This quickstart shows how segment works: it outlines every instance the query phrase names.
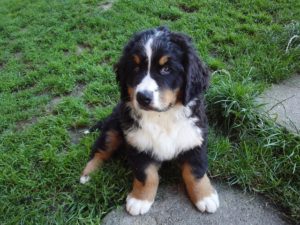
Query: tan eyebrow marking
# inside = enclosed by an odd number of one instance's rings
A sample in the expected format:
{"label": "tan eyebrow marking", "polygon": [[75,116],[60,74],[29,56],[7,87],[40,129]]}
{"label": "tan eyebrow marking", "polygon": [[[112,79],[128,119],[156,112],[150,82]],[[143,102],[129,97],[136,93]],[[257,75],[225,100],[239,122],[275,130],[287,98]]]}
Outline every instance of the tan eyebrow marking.
{"label": "tan eyebrow marking", "polygon": [[162,56],[159,60],[159,64],[162,66],[163,65],[168,61],[169,57],[168,55],[166,55]]}
{"label": "tan eyebrow marking", "polygon": [[133,54],[133,59],[136,64],[140,64],[141,60],[139,56],[135,54],[134,56]]}

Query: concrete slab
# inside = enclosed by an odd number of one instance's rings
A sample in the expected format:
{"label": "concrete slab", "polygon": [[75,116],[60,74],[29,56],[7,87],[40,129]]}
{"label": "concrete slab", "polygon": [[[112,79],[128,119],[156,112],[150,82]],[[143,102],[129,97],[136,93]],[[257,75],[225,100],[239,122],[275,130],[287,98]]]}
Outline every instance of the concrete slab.
{"label": "concrete slab", "polygon": [[276,119],[276,120],[280,125],[284,126],[289,130],[296,133],[300,133],[300,74],[299,74],[289,79],[284,81],[280,84],[274,85],[269,89],[268,89],[256,100],[260,103],[267,104],[263,108],[271,117]]}
{"label": "concrete slab", "polygon": [[257,224],[264,225],[266,224],[270,225],[289,224],[280,217],[280,213],[262,197],[244,193],[240,190],[219,183],[214,185],[218,191],[220,200],[220,207],[215,214],[201,213],[195,208],[189,200],[184,190],[183,186],[178,186],[160,187],[155,202],[150,210],[147,214],[139,216],[131,216],[125,211],[124,207],[115,210],[108,214],[103,220],[101,224],[106,225],[188,225],[207,225],[211,224],[216,225],[259,225]]}

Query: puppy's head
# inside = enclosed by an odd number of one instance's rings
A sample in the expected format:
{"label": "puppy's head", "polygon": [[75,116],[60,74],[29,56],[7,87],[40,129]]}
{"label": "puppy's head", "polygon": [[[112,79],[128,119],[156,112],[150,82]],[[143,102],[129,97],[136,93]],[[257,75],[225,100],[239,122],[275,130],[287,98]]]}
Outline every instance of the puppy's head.
{"label": "puppy's head", "polygon": [[205,91],[208,85],[209,77],[208,71],[199,58],[191,42],[191,38],[183,34],[171,32],[166,28],[161,27],[144,31],[135,35],[129,42],[123,50],[123,54],[115,67],[118,82],[121,89],[121,97],[123,101],[131,102],[134,108],[138,110],[149,110],[161,112],[166,111],[177,104],[181,104],[185,105]]}

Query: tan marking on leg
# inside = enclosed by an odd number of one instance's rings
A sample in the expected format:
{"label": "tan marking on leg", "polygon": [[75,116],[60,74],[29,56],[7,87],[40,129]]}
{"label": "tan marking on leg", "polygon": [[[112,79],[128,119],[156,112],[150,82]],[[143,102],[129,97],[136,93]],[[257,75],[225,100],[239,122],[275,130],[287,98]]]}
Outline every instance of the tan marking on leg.
{"label": "tan marking on leg", "polygon": [[159,182],[158,168],[154,165],[150,165],[146,170],[145,172],[146,174],[146,179],[144,183],[141,182],[135,178],[133,184],[133,188],[130,194],[131,197],[142,200],[154,201],[156,194]]}
{"label": "tan marking on leg", "polygon": [[105,156],[104,152],[98,152],[100,153],[96,153],[92,159],[88,162],[82,173],[82,176],[87,176],[92,172],[96,170],[102,163],[103,162],[103,158],[105,158]]}
{"label": "tan marking on leg", "polygon": [[200,179],[196,179],[194,175],[192,174],[192,170],[191,166],[187,163],[184,163],[182,167],[182,174],[186,187],[188,193],[190,198],[195,205],[197,202],[205,197],[211,196],[214,192],[214,189],[211,184],[209,179],[206,174],[201,178]]}
{"label": "tan marking on leg", "polygon": [[139,65],[141,61],[140,57],[139,56],[135,54],[134,56],[133,54],[133,59],[136,64]]}
{"label": "tan marking on leg", "polygon": [[166,62],[167,64],[167,62],[169,58],[169,56],[167,55],[162,56],[159,60],[159,63],[162,67]]}
{"label": "tan marking on leg", "polygon": [[101,149],[96,152],[94,156],[87,164],[85,168],[82,173],[82,176],[86,176],[97,169],[103,162],[104,161],[109,159],[113,153],[120,145],[122,141],[122,140],[119,133],[117,131],[113,130],[109,130],[106,134],[105,145],[106,149],[104,150]]}

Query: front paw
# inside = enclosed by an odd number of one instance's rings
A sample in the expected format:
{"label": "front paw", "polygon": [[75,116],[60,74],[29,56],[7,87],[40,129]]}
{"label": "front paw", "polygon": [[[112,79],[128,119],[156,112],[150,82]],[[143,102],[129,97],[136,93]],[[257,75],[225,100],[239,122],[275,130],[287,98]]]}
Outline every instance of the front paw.
{"label": "front paw", "polygon": [[137,199],[129,195],[127,196],[126,203],[126,209],[128,212],[130,214],[134,216],[147,213],[150,209],[153,203],[147,200],[145,200]]}
{"label": "front paw", "polygon": [[210,195],[203,198],[196,203],[196,207],[202,212],[206,212],[211,213],[217,212],[216,211],[219,206],[219,200],[217,192],[214,189],[214,192],[210,194]]}

